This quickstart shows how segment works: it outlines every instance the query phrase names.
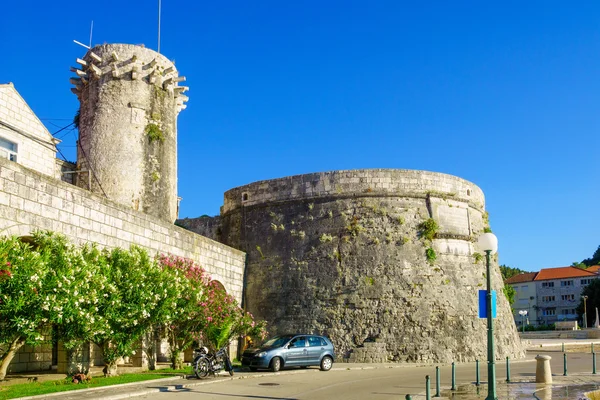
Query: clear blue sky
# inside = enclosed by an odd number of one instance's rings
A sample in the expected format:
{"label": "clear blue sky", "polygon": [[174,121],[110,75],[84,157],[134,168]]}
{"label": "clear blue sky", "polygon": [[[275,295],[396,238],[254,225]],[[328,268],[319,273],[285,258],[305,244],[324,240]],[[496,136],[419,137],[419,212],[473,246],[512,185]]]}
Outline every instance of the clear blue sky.
{"label": "clear blue sky", "polygon": [[[600,244],[599,223],[600,65],[600,2],[581,2],[572,7],[557,1],[472,2],[330,1],[201,1],[163,0],[161,52],[174,61],[190,87],[188,107],[179,116],[179,193],[183,198],[180,217],[218,214],[225,190],[255,181],[304,173],[342,169],[379,168],[423,169],[456,175],[478,184],[485,193],[492,227],[499,238],[500,263],[528,270],[561,266],[590,257]],[[86,2],[33,0],[4,2],[0,27],[0,82],[12,82],[52,133],[70,122],[79,105],[70,90],[69,67],[86,52],[73,39],[88,43],[90,23],[94,19],[93,43],[134,43],[157,49],[157,1],[142,0]],[[75,130],[62,138],[61,150],[74,161]]]}

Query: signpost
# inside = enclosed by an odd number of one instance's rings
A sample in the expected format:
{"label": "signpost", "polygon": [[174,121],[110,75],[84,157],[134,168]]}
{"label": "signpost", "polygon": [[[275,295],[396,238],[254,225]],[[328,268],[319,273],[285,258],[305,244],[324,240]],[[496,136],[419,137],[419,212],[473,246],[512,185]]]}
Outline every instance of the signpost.
{"label": "signpost", "polygon": [[[479,318],[488,318],[487,307],[487,290],[479,290],[479,311],[478,309]],[[492,289],[491,294],[492,302],[491,306],[492,312],[492,318],[497,318],[496,295],[496,291]]]}

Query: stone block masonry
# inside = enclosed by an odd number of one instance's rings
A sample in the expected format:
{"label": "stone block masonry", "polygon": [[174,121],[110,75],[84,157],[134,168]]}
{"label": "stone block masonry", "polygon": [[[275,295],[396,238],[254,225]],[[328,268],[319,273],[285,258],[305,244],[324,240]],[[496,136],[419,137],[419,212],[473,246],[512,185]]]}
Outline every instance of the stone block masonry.
{"label": "stone block masonry", "polygon": [[[486,322],[477,317],[477,292],[486,285],[485,266],[473,243],[488,225],[483,192],[474,184],[456,176],[426,171],[372,169],[307,174],[253,183],[226,191],[217,229],[208,221],[180,220],[184,226],[197,227],[204,232],[218,232],[218,240],[248,253],[244,300],[247,309],[259,318],[268,320],[270,333],[303,332],[325,334],[333,341],[339,358],[354,361],[446,362],[485,359],[486,345]],[[493,287],[498,293],[498,319],[496,323],[496,354],[498,358],[524,356],[524,351],[515,328],[508,303],[502,293],[502,278],[494,260],[492,275]],[[436,223],[429,235],[423,234],[432,221]]]}
{"label": "stone block masonry", "polygon": [[[117,247],[128,248],[132,245],[137,245],[147,249],[151,254],[163,252],[192,259],[205,268],[213,278],[221,282],[229,294],[241,302],[244,270],[245,266],[245,253],[181,228],[159,219],[106,199],[74,186],[31,170],[8,160],[0,159],[0,235],[29,236],[35,230],[51,230],[65,235],[75,243],[93,242],[103,247],[113,248]],[[19,371],[39,369],[37,358],[32,364],[22,362],[19,355]],[[8,371],[18,372],[15,367]]]}

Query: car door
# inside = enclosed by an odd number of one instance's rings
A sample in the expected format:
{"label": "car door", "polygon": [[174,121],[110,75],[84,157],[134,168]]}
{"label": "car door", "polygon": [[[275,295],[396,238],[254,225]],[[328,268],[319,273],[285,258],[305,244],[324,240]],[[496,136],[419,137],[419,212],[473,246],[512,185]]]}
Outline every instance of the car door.
{"label": "car door", "polygon": [[298,336],[293,338],[287,346],[286,352],[286,356],[285,365],[292,366],[305,365],[308,357],[308,352],[307,341],[305,336]]}
{"label": "car door", "polygon": [[307,336],[308,346],[308,356],[307,361],[309,365],[319,365],[322,355],[324,352],[326,343],[320,338],[316,336]]}

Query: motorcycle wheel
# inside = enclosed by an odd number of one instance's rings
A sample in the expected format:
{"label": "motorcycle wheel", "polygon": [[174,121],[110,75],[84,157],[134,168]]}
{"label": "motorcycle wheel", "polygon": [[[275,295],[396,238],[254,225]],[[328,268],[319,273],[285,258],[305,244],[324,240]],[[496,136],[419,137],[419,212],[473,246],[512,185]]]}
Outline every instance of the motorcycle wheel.
{"label": "motorcycle wheel", "polygon": [[194,367],[194,371],[197,378],[202,379],[209,375],[210,370],[210,366],[208,360],[205,358],[200,358],[196,363]]}

